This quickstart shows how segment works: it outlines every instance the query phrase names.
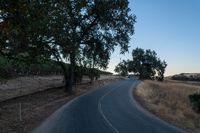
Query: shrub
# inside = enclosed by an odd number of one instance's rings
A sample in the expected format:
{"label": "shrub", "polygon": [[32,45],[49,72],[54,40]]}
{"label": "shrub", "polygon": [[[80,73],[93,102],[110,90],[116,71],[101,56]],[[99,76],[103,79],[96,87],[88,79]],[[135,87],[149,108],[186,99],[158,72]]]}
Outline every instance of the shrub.
{"label": "shrub", "polygon": [[192,105],[192,108],[195,112],[200,113],[200,93],[194,93],[196,94],[189,95],[189,98]]}

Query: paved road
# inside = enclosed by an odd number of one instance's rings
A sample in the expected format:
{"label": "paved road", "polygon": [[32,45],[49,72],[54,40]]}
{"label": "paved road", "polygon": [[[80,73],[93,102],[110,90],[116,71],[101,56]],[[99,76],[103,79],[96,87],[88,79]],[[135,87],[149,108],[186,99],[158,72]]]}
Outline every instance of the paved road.
{"label": "paved road", "polygon": [[139,106],[137,102],[132,98],[131,94],[132,88],[136,88],[134,87],[141,82],[133,79],[127,79],[129,80],[118,81],[109,85],[105,86],[100,89],[98,89],[80,97],[65,105],[51,116],[40,126],[33,131],[33,133],[186,133],[182,130],[170,125],[167,123],[155,117],[149,113]]}

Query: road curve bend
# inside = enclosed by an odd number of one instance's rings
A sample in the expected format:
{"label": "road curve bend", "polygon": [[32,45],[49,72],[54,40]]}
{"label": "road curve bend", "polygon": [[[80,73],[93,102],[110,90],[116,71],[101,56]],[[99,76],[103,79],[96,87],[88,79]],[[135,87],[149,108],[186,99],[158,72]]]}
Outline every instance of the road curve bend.
{"label": "road curve bend", "polygon": [[186,131],[173,126],[163,121],[151,114],[140,106],[135,100],[132,96],[132,91],[141,81],[131,79],[124,80],[118,81],[100,88],[90,92],[73,100],[65,105],[59,109],[54,113],[45,121],[37,128],[32,131],[32,133],[186,133]]}

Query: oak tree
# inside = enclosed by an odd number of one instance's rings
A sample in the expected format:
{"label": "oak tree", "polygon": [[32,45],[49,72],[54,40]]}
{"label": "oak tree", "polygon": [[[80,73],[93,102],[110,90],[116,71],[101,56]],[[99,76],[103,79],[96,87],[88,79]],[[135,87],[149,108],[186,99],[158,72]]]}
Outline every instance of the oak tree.
{"label": "oak tree", "polygon": [[[107,65],[111,54],[114,50],[115,46],[121,46],[121,53],[128,51],[128,44],[130,37],[134,32],[135,15],[132,15],[128,6],[128,0],[61,0],[57,1],[35,0],[15,0],[5,1],[1,0],[0,20],[1,26],[3,25],[3,30],[1,29],[1,39],[0,50],[1,56],[8,56],[14,59],[27,62],[27,61],[51,59],[55,59],[62,68],[66,83],[65,88],[71,92],[73,88],[74,79],[74,75],[78,60],[85,61],[92,61],[93,67],[101,67],[105,68]],[[69,63],[69,68],[64,64]]]}

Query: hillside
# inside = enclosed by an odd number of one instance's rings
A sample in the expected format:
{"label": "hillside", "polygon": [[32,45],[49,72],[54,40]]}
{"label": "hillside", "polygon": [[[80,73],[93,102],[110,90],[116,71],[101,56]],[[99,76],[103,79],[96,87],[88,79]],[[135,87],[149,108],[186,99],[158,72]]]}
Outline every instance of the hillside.
{"label": "hillside", "polygon": [[200,81],[200,73],[180,73],[182,74],[178,74],[171,77],[172,80],[178,80],[191,81]]}

